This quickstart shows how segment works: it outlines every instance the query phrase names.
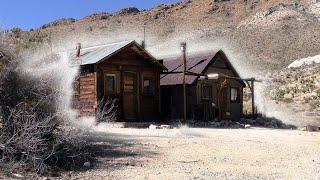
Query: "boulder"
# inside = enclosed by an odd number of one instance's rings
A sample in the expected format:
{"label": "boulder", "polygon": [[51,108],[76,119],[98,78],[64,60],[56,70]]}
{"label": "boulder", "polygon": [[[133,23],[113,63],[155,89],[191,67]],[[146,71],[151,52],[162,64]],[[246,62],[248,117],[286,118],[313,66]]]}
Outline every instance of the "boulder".
{"label": "boulder", "polygon": [[88,167],[86,168],[91,167],[91,163],[89,162],[85,162],[83,165],[83,167]]}
{"label": "boulder", "polygon": [[161,125],[160,128],[163,129],[172,129],[172,126],[170,125]]}
{"label": "boulder", "polygon": [[125,8],[116,13],[117,14],[121,15],[125,15],[136,14],[140,12],[138,8],[134,7],[128,7],[130,8]]}
{"label": "boulder", "polygon": [[251,125],[247,124],[245,125],[245,129],[247,129],[251,128]]}
{"label": "boulder", "polygon": [[149,129],[160,129],[160,126],[152,124],[149,126]]}

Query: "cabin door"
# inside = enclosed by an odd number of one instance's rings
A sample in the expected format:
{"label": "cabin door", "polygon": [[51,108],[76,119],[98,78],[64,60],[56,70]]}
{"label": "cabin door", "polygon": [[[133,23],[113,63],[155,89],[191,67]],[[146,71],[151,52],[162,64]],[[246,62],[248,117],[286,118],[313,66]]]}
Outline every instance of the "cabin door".
{"label": "cabin door", "polygon": [[123,75],[123,115],[125,120],[136,120],[137,118],[137,74],[133,72],[124,72]]}
{"label": "cabin door", "polygon": [[227,89],[226,87],[223,91],[222,89],[221,96],[221,118],[224,119],[226,118],[227,108]]}
{"label": "cabin door", "polygon": [[225,119],[227,119],[228,103],[228,94],[229,86],[229,82],[228,80],[224,80],[220,85],[220,89],[219,92],[220,90],[219,99],[219,114],[220,118]]}

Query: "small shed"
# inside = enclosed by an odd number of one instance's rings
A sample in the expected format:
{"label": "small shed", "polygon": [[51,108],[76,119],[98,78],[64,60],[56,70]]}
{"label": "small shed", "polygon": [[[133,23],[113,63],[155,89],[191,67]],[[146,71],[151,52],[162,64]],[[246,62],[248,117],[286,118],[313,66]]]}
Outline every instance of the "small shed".
{"label": "small shed", "polygon": [[[233,66],[223,51],[221,50],[214,52],[205,52],[195,53],[187,55],[187,70],[196,74],[203,74],[202,78],[198,76],[186,75],[186,90],[187,118],[189,119],[202,120],[211,120],[215,118],[238,120],[243,114],[243,88],[246,86]],[[183,70],[183,62],[181,56],[172,57],[164,59],[164,64],[168,70],[168,74],[161,75],[161,85],[162,107],[162,117],[168,120],[171,119],[182,119],[184,109],[183,104],[183,74],[181,73]],[[214,74],[220,74],[219,78],[215,79],[207,78]]]}
{"label": "small shed", "polygon": [[164,65],[147,52],[144,48],[134,41],[125,41],[116,43],[81,49],[79,46],[77,52],[74,56],[74,63],[79,63],[81,68],[80,75],[75,84],[76,93],[74,100],[74,107],[80,110],[80,116],[95,116],[97,112],[97,107],[100,102],[104,102],[108,99],[116,99],[116,112],[118,121],[153,121],[159,118],[160,110],[160,73],[166,69]]}

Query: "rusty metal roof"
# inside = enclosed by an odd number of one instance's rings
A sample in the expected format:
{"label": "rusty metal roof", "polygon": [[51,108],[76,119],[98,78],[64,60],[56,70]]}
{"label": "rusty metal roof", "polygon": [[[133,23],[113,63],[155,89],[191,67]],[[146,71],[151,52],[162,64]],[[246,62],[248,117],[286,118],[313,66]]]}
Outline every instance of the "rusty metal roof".
{"label": "rusty metal roof", "polygon": [[[214,57],[217,53],[219,51],[213,51],[209,52],[204,52],[193,54],[187,54],[187,70],[188,70],[195,73],[202,73],[210,62]],[[170,72],[179,72],[183,71],[182,59],[182,55],[178,56],[164,59],[164,64],[167,68],[169,73]],[[183,82],[183,74],[181,73],[179,74],[170,74],[162,75],[161,78],[161,85],[175,85],[182,84]],[[194,76],[187,75],[186,78],[186,84],[193,84],[197,78],[198,77]]]}

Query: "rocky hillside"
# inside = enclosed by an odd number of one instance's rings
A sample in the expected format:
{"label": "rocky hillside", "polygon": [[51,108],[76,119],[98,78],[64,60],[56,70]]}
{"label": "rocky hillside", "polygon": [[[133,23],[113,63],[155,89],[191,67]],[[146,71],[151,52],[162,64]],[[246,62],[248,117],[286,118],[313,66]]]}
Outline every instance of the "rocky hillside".
{"label": "rocky hillside", "polygon": [[320,65],[310,65],[302,67],[286,69],[276,74],[272,77],[270,96],[279,104],[283,104],[292,109],[296,113],[300,113],[305,116],[312,117],[318,121],[312,123],[319,124],[320,116]]}
{"label": "rocky hillside", "polygon": [[[292,60],[320,54],[320,0],[236,0],[187,0],[176,4],[162,5],[149,10],[140,10],[136,8],[127,8],[113,14],[104,12],[91,15],[78,20],[72,18],[59,20],[42,26],[40,29],[34,30],[23,35],[24,43],[28,44],[49,39],[54,49],[74,48],[76,42],[80,42],[86,46],[128,39],[134,39],[140,42],[143,38],[143,27],[146,26],[146,37],[148,49],[158,56],[179,52],[179,41],[188,41],[190,51],[214,48],[224,48],[230,55],[235,57],[236,64],[240,66],[249,65],[254,68],[268,66],[270,70],[285,66]],[[239,73],[246,75],[247,70]]]}

